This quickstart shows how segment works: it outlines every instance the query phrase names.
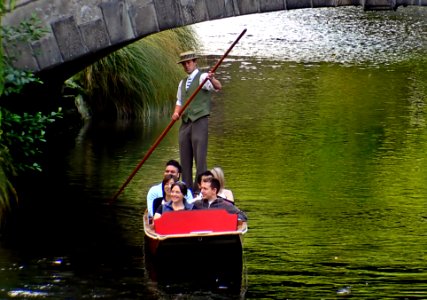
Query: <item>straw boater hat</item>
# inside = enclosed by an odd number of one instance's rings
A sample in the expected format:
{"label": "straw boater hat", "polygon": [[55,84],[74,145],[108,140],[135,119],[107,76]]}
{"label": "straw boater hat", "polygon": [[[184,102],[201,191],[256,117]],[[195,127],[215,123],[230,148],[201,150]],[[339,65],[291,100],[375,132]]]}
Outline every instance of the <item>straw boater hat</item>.
{"label": "straw boater hat", "polygon": [[186,61],[193,60],[198,58],[197,54],[193,51],[188,51],[180,54],[180,59],[177,63],[179,64]]}

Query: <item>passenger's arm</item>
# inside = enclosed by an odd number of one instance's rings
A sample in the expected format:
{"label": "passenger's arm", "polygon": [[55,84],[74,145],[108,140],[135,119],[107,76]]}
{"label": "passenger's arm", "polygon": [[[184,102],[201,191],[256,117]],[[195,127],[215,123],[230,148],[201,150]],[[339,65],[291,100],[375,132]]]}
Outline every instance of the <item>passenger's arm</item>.
{"label": "passenger's arm", "polygon": [[157,194],[155,186],[154,186],[150,188],[147,194],[147,206],[148,212],[150,217],[153,216],[154,212],[153,211],[153,206],[154,200],[158,197]]}

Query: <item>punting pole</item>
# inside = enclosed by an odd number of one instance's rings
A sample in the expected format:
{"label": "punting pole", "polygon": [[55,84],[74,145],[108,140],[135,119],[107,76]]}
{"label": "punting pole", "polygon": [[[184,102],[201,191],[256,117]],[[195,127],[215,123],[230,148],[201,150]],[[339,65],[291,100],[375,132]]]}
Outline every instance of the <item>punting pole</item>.
{"label": "punting pole", "polygon": [[[127,179],[116,193],[109,202],[110,204],[115,201],[129,183],[133,178],[142,166],[169,131],[177,120],[172,119],[164,130],[149,149],[145,155],[129,176]],[[245,33],[246,33],[247,29],[244,29],[224,54],[210,71],[214,73],[216,70]],[[207,76],[198,87],[187,100],[184,105],[180,108],[179,115],[181,116],[184,111],[189,105],[201,89],[208,79]]]}

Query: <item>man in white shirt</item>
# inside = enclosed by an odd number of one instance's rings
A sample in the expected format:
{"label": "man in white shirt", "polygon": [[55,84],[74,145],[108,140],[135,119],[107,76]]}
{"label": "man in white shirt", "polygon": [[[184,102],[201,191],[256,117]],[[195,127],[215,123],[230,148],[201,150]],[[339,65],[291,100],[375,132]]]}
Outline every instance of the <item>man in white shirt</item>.
{"label": "man in white shirt", "polygon": [[[149,190],[147,194],[147,207],[150,218],[154,215],[153,209],[153,205],[156,199],[163,198],[163,194],[162,181],[159,184],[152,186]],[[166,164],[164,173],[164,177],[167,175],[172,175],[179,179],[181,175],[182,168],[178,161],[174,160],[169,160]],[[193,200],[192,193],[190,188],[188,188],[188,192],[186,198],[187,202],[192,204]]]}

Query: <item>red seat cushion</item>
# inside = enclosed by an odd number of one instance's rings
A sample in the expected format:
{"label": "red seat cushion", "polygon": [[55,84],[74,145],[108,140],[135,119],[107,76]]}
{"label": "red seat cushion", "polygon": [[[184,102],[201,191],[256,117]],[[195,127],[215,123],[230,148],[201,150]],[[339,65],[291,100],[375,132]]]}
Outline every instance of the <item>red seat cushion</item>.
{"label": "red seat cushion", "polygon": [[186,234],[194,232],[203,231],[213,232],[234,231],[237,229],[237,214],[231,214],[223,209],[207,209],[203,210],[180,211],[172,212],[167,212],[163,213],[161,218],[154,220],[154,226],[156,233],[164,235],[173,234]]}

